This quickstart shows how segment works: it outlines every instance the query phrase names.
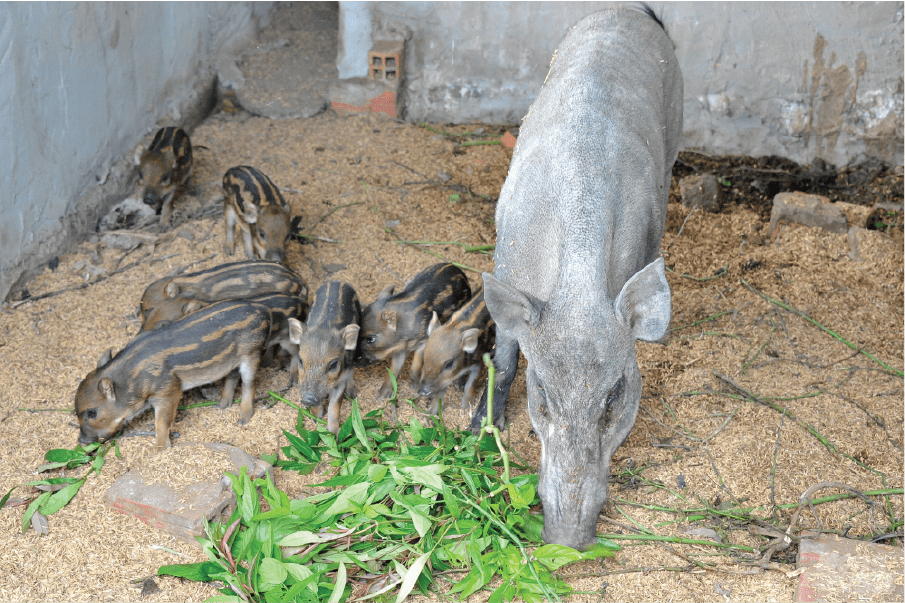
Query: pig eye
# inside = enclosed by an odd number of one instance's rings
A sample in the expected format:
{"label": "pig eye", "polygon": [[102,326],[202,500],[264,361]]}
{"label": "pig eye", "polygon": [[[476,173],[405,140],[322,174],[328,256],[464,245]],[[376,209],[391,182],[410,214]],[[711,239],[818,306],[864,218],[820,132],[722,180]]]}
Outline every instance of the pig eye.
{"label": "pig eye", "polygon": [[265,232],[259,229],[258,234],[261,240],[266,242],[267,241],[267,237]]}
{"label": "pig eye", "polygon": [[454,360],[450,358],[444,365],[443,370],[450,370],[452,369],[454,364]]}
{"label": "pig eye", "polygon": [[364,339],[365,343],[370,344],[374,344],[376,341],[376,336],[371,335],[373,336],[369,336]]}
{"label": "pig eye", "polygon": [[334,359],[328,364],[327,368],[327,372],[331,373],[337,370],[339,366],[339,364],[338,360]]}
{"label": "pig eye", "polygon": [[171,173],[167,173],[162,177],[160,181],[161,185],[165,186],[169,184],[171,179]]}
{"label": "pig eye", "polygon": [[97,413],[96,409],[88,409],[84,414],[84,418],[87,420],[93,420],[97,417]]}

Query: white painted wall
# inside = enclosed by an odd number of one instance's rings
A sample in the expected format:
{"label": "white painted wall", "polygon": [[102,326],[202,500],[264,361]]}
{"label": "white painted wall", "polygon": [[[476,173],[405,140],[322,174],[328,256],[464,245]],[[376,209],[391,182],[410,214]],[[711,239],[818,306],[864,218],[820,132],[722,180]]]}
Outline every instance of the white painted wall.
{"label": "white painted wall", "polygon": [[228,2],[109,2],[0,2],[0,120],[4,150],[0,154],[0,301],[22,274],[49,260],[79,234],[93,230],[104,188],[113,193],[130,175],[114,168],[161,120],[180,125],[187,100],[198,87],[213,85],[215,55],[234,44],[244,45],[257,30],[259,20],[268,14],[272,3]]}
{"label": "white painted wall", "polygon": [[[806,164],[818,156],[838,166],[870,155],[901,166],[903,160],[903,2],[648,2],[663,21],[674,43],[685,81],[684,146],[715,154],[780,155]],[[340,18],[357,21],[340,40],[342,62],[339,77],[352,77],[356,64],[349,58],[367,51],[372,39],[359,25],[370,14],[371,34],[381,28],[410,30],[405,59],[405,93],[407,117],[410,121],[516,123],[524,116],[544,80],[553,51],[570,26],[586,15],[616,3],[605,2],[342,2]]]}

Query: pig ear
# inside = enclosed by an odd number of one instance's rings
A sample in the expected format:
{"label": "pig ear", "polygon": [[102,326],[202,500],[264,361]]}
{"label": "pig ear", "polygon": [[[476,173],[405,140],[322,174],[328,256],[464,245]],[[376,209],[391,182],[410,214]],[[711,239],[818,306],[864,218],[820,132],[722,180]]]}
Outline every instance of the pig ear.
{"label": "pig ear", "polygon": [[112,348],[108,348],[102,355],[98,361],[97,368],[99,368],[109,363],[112,358]]}
{"label": "pig ear", "polygon": [[480,334],[480,330],[475,328],[466,330],[461,337],[463,351],[468,354],[473,353],[477,347]]}
{"label": "pig ear", "polygon": [[173,282],[171,282],[166,285],[165,289],[165,293],[168,297],[173,298],[177,297],[180,292],[180,288],[178,284]]}
{"label": "pig ear", "polygon": [[653,342],[660,340],[666,335],[670,320],[671,310],[671,293],[665,277],[663,257],[661,257],[646,266],[626,282],[614,303],[614,308],[628,325],[634,338],[644,341]]}
{"label": "pig ear", "polygon": [[145,150],[143,145],[139,144],[136,148],[133,158],[133,162],[135,166],[139,166],[141,162],[141,157]]}
{"label": "pig ear", "polygon": [[188,314],[194,312],[202,308],[202,302],[197,300],[192,300],[188,302],[183,306],[183,315]]}
{"label": "pig ear", "polygon": [[377,300],[382,300],[387,298],[393,295],[395,287],[395,285],[391,284],[382,290],[377,296]]}
{"label": "pig ear", "polygon": [[514,287],[498,279],[488,273],[483,273],[485,303],[495,323],[502,331],[510,333],[518,339],[527,334],[530,329],[536,325],[540,318],[540,308],[526,295]]}
{"label": "pig ear", "polygon": [[432,334],[434,330],[435,330],[441,326],[441,323],[435,310],[432,314],[432,318],[429,324],[427,329],[427,333],[428,337]]}
{"label": "pig ear", "polygon": [[382,320],[391,331],[396,331],[397,322],[397,318],[395,310],[386,310],[381,312],[380,316],[381,322]]}
{"label": "pig ear", "polygon": [[299,346],[307,330],[306,325],[294,318],[288,318],[289,332],[289,336],[291,343]]}
{"label": "pig ear", "polygon": [[252,224],[256,223],[258,219],[258,214],[257,207],[254,203],[250,203],[246,202],[244,205],[244,214],[245,222]]}
{"label": "pig ear", "polygon": [[355,350],[357,346],[357,343],[360,326],[354,323],[346,326],[341,333],[341,335],[344,341],[344,346],[345,350]]}
{"label": "pig ear", "polygon": [[105,397],[108,402],[115,403],[115,398],[113,384],[109,378],[105,378],[100,381],[98,385],[98,389],[103,396]]}

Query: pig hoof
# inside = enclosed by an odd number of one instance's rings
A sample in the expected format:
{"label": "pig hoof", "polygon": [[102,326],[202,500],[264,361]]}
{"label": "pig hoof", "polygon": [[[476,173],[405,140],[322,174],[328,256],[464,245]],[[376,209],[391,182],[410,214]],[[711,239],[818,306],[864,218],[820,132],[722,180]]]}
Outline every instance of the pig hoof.
{"label": "pig hoof", "polygon": [[378,400],[383,400],[392,398],[393,393],[391,387],[389,388],[383,388],[378,392],[377,397]]}
{"label": "pig hoof", "polygon": [[243,418],[240,417],[238,420],[238,424],[241,426],[247,425],[249,421],[249,419]]}

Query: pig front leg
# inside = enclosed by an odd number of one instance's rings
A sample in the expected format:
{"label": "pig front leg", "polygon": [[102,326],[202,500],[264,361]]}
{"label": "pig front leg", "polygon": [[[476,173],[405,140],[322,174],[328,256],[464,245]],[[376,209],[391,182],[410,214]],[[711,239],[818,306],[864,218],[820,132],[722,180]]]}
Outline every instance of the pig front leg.
{"label": "pig front leg", "polygon": [[[404,350],[395,354],[391,358],[391,364],[390,369],[394,377],[398,377],[407,356],[407,351]],[[377,395],[378,400],[391,398],[393,394],[393,387],[392,380],[388,374],[384,381],[384,383]]]}
{"label": "pig front leg", "polygon": [[327,430],[334,434],[337,434],[339,430],[339,426],[340,406],[345,386],[344,384],[339,384],[331,393],[329,400],[327,412]]}
{"label": "pig front leg", "polygon": [[155,421],[156,445],[158,450],[166,449],[171,447],[170,431],[174,423],[180,400],[181,402],[182,392],[177,379],[172,386],[154,396],[149,400],[150,404],[155,410]]}
{"label": "pig front leg", "polygon": [[244,249],[248,260],[255,260],[259,258],[254,250],[252,238],[253,238],[251,230],[255,226],[244,222],[240,222],[239,225],[242,233]]}
{"label": "pig front leg", "polygon": [[[505,407],[509,392],[518,367],[519,349],[517,340],[497,331],[496,348],[493,360],[496,369],[495,378],[495,385],[493,395],[493,423],[498,427],[504,427]],[[472,418],[470,426],[470,430],[475,434],[479,433],[482,421],[487,413],[487,391],[486,386],[484,392]]]}
{"label": "pig front leg", "polygon": [[[480,371],[481,365],[477,364],[472,366],[465,371],[465,375],[467,375],[467,381],[465,385],[461,405],[462,410],[470,410],[474,400],[476,384]],[[496,408],[496,393],[494,396],[494,405]]]}
{"label": "pig front leg", "polygon": [[237,219],[237,215],[235,210],[232,206],[230,202],[224,199],[224,211],[225,233],[224,252],[226,255],[233,256],[235,249],[235,230]]}

